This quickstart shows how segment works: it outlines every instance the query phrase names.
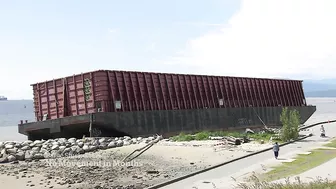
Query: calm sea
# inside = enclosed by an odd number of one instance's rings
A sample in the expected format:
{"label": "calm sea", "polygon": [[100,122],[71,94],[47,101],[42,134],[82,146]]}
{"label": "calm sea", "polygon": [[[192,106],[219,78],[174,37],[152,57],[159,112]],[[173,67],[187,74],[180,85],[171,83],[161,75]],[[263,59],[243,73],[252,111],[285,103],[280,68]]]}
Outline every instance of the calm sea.
{"label": "calm sea", "polygon": [[[19,141],[27,139],[25,136],[18,133],[17,128],[18,123],[22,120],[34,121],[35,119],[34,115],[33,100],[22,100],[14,101],[0,101],[0,141],[9,140],[17,140]],[[329,120],[336,119],[336,98],[307,98],[307,103],[312,104],[317,106],[317,110],[313,116],[305,124],[309,124],[317,122]]]}

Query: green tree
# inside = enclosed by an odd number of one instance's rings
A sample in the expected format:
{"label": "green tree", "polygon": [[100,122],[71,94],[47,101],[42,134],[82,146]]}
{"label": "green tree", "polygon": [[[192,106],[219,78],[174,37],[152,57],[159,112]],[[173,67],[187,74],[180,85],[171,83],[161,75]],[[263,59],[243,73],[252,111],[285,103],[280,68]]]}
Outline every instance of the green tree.
{"label": "green tree", "polygon": [[284,141],[288,141],[297,139],[299,136],[300,115],[297,110],[290,110],[286,107],[284,107],[280,116],[280,120],[282,124],[281,137],[282,140]]}

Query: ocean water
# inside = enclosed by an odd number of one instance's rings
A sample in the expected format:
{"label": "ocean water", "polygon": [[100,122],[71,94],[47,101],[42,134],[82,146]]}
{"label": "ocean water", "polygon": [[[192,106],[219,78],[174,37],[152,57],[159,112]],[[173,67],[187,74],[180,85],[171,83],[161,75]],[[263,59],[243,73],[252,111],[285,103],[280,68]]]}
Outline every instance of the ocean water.
{"label": "ocean water", "polygon": [[0,141],[11,140],[18,140],[16,141],[26,140],[27,138],[26,136],[18,133],[18,129],[17,125],[19,124],[21,120],[25,121],[26,120],[30,121],[30,122],[35,120],[34,113],[34,108],[33,101],[31,100],[10,100],[8,101],[0,101]]}
{"label": "ocean water", "polygon": [[[20,120],[27,120],[30,122],[35,120],[34,114],[33,101],[31,100],[20,100],[14,101],[0,101],[0,141],[10,140],[14,140],[19,141],[26,140],[27,137],[18,133],[18,129],[17,126],[20,122]],[[317,105],[317,110],[313,116],[305,123],[306,125],[318,122],[336,119],[336,98],[307,98],[307,104]]]}

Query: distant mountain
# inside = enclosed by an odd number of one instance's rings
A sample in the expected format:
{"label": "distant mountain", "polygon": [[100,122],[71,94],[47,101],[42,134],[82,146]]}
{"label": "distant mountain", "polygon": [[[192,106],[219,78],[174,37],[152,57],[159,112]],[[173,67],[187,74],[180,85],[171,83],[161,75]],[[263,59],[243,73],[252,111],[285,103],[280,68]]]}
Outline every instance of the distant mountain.
{"label": "distant mountain", "polygon": [[305,92],[319,91],[323,91],[336,89],[336,79],[334,82],[328,81],[325,82],[321,81],[312,81],[306,80],[304,81],[303,82],[303,87]]}
{"label": "distant mountain", "polygon": [[303,82],[303,86],[306,98],[307,97],[336,97],[336,79],[330,79],[326,80],[306,80]]}
{"label": "distant mountain", "polygon": [[336,90],[328,90],[324,91],[317,91],[305,92],[305,97],[336,97]]}

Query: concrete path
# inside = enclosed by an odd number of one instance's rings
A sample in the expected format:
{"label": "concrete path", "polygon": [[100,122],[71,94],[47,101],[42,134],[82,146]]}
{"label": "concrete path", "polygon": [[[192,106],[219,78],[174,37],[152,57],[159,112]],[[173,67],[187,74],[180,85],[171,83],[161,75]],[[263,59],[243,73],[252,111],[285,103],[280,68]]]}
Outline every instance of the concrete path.
{"label": "concrete path", "polygon": [[[172,184],[161,188],[164,189],[177,189],[175,188],[184,189],[231,189],[233,184],[237,183],[229,177],[233,176],[241,176],[254,170],[258,167],[260,168],[265,163],[273,161],[275,162],[280,160],[275,160],[272,151],[269,151],[243,159],[237,161],[214,169],[194,176]],[[312,128],[308,131],[301,132],[304,134],[312,133],[315,135],[304,140],[290,144],[281,148],[279,158],[284,156],[288,157],[295,154],[316,148],[326,143],[329,139],[336,136],[336,123],[331,123],[329,124],[325,124],[326,133],[330,138],[319,138],[319,126]]]}

